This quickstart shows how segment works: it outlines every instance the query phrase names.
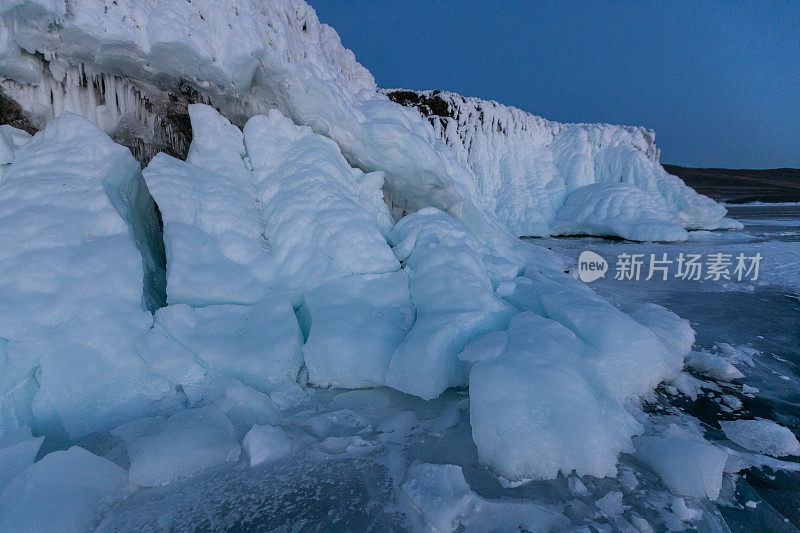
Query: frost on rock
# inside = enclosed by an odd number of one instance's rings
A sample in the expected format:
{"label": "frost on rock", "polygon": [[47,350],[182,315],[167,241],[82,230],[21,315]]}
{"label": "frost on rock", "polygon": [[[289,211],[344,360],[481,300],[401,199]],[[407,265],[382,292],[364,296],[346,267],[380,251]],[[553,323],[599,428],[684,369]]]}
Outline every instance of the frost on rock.
{"label": "frost on rock", "polygon": [[64,435],[75,439],[96,430],[107,429],[142,412],[155,413],[175,391],[169,381],[150,370],[136,352],[135,342],[152,324],[151,310],[163,299],[163,272],[160,265],[156,213],[137,164],[127,149],[115,144],[90,121],[66,113],[15,151],[13,163],[4,169],[0,181],[0,272],[0,337],[7,339],[5,360],[0,364],[4,393],[32,376],[38,385],[26,402],[29,412],[17,412],[18,417],[32,416],[37,434]]}
{"label": "frost on rock", "polygon": [[678,178],[667,173],[658,162],[659,152],[654,143],[654,133],[643,128],[597,124],[565,124],[554,122],[496,102],[464,97],[447,91],[385,91],[392,100],[417,109],[432,123],[437,135],[458,155],[458,160],[473,171],[481,203],[497,216],[514,234],[519,236],[588,235],[617,236],[633,240],[686,240],[686,229],[716,229],[727,212],[724,207],[690,189]]}
{"label": "frost on rock", "polygon": [[139,419],[127,423],[113,430],[112,434],[124,441],[130,460],[129,476],[130,482],[140,486],[159,486],[179,477],[190,475],[227,462],[238,460],[240,448],[235,436],[234,428],[229,419],[215,406],[202,408],[179,411],[168,418],[160,417]]}
{"label": "frost on rock", "polygon": [[126,472],[112,462],[78,447],[73,447],[65,451],[52,452],[20,473],[6,488],[0,496],[0,531],[50,531],[79,532],[92,530],[94,515],[104,499],[118,494],[124,487],[127,480]]}

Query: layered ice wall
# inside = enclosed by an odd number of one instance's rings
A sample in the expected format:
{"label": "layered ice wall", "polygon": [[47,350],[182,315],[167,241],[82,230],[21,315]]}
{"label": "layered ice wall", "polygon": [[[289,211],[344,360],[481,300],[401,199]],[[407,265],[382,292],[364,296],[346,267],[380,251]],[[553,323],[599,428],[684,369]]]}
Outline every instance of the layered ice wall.
{"label": "layered ice wall", "polygon": [[432,205],[460,219],[482,240],[511,254],[517,245],[492,214],[481,207],[473,175],[436,136],[431,126],[414,111],[398,106],[377,91],[373,78],[342,45],[334,31],[318,21],[314,11],[301,0],[193,1],[80,0],[72,1],[17,0],[0,2],[0,40],[4,59],[0,87],[6,98],[16,103],[34,127],[41,127],[62,111],[71,111],[93,120],[114,138],[133,148],[143,162],[159,150],[184,155],[191,140],[186,105],[198,102],[211,104],[240,128],[250,117],[276,108],[299,125],[305,125],[337,142],[348,161],[365,172],[384,171],[384,189],[397,215]]}
{"label": "layered ice wall", "polygon": [[[0,175],[0,300],[0,331],[5,353],[0,365],[4,408],[12,409],[1,416],[4,425],[32,424],[39,434],[66,435],[74,439],[96,430],[108,429],[139,412],[156,412],[175,393],[172,384],[149,368],[136,351],[136,340],[153,324],[150,309],[163,304],[163,251],[159,251],[156,212],[138,165],[127,149],[114,143],[92,123],[76,115],[64,114],[27,142],[13,149],[13,160]],[[24,135],[3,130],[19,142]]]}
{"label": "layered ice wall", "polygon": [[618,236],[634,240],[685,240],[686,230],[719,228],[726,213],[724,207],[692,190],[661,167],[653,132],[644,128],[598,124],[561,124],[495,102],[465,97],[449,92],[392,90],[384,92],[394,101],[416,109],[429,120],[439,137],[458,154],[459,161],[474,172],[481,204],[491,211],[518,236],[574,235],[579,234]]}

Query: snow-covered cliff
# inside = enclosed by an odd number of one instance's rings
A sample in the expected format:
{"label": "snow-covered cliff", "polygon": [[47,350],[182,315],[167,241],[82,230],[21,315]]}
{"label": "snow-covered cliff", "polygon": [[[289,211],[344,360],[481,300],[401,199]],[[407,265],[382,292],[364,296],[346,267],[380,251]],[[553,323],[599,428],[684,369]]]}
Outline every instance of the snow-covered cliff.
{"label": "snow-covered cliff", "polygon": [[613,235],[636,240],[682,240],[686,238],[685,229],[715,228],[730,223],[722,220],[726,212],[722,206],[692,190],[661,167],[654,132],[645,128],[602,124],[562,124],[495,102],[438,91],[383,90],[393,101],[418,110],[431,124],[440,138],[457,153],[459,161],[474,172],[481,202],[518,236],[535,236],[581,234]]}

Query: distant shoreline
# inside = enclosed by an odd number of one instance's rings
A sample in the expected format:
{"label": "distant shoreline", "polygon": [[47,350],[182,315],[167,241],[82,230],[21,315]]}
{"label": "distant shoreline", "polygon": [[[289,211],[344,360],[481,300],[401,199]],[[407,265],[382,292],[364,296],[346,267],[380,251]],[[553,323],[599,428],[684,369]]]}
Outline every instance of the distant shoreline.
{"label": "distant shoreline", "polygon": [[800,202],[800,169],[781,168],[777,169],[752,170],[748,169],[693,168],[664,164],[664,168],[670,173],[683,179],[686,184],[700,193],[720,202],[733,205],[750,204],[757,202],[764,204],[792,204]]}

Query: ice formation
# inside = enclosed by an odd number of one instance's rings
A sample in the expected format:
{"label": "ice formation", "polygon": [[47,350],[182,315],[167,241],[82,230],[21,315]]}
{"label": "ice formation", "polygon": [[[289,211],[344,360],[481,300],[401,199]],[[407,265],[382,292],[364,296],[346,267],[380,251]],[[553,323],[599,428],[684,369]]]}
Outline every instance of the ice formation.
{"label": "ice formation", "polygon": [[[467,408],[479,459],[507,484],[576,475],[615,476],[620,452],[635,453],[681,495],[716,498],[726,454],[697,438],[688,443],[701,468],[690,476],[670,477],[684,436],[643,435],[641,402],[661,381],[676,377],[695,338],[687,322],[659,306],[642,306],[627,314],[565,274],[557,257],[515,235],[593,233],[639,240],[682,240],[687,229],[718,227],[726,211],[662,171],[651,131],[604,125],[560,125],[500,105],[448,95],[425,95],[447,105],[421,115],[378,92],[372,78],[302,0],[192,0],[16,0],[0,2],[0,105],[19,107],[17,124],[38,134],[0,125],[0,489],[0,523],[32,529],[87,529],[96,506],[125,486],[157,486],[238,461],[268,466],[292,456],[296,442],[281,424],[292,424],[315,442],[315,454],[353,454],[425,432],[445,432]],[[440,529],[502,527],[564,526],[563,514],[527,503],[485,500],[471,491],[459,466],[422,464],[410,467],[397,485],[426,521]],[[381,389],[388,404],[437,399],[451,387],[469,387],[469,399],[429,420],[397,407],[388,418],[374,421],[344,404],[324,413],[287,411],[304,402],[307,386]],[[622,510],[621,501],[610,491],[602,507]]]}
{"label": "ice formation", "polygon": [[514,234],[522,236],[573,235],[604,235],[636,240],[679,241],[687,238],[686,229],[719,228],[726,213],[724,207],[684,185],[680,179],[667,173],[659,164],[654,132],[645,128],[595,124],[564,124],[555,122],[497,103],[440,91],[385,90],[392,100],[417,109],[429,120],[439,137],[456,152],[459,162],[473,170],[481,204],[494,213]]}
{"label": "ice formation", "polygon": [[720,425],[726,436],[734,442],[747,449],[777,457],[792,455],[800,455],[800,443],[791,430],[770,420],[762,419],[744,420],[721,421]]}

